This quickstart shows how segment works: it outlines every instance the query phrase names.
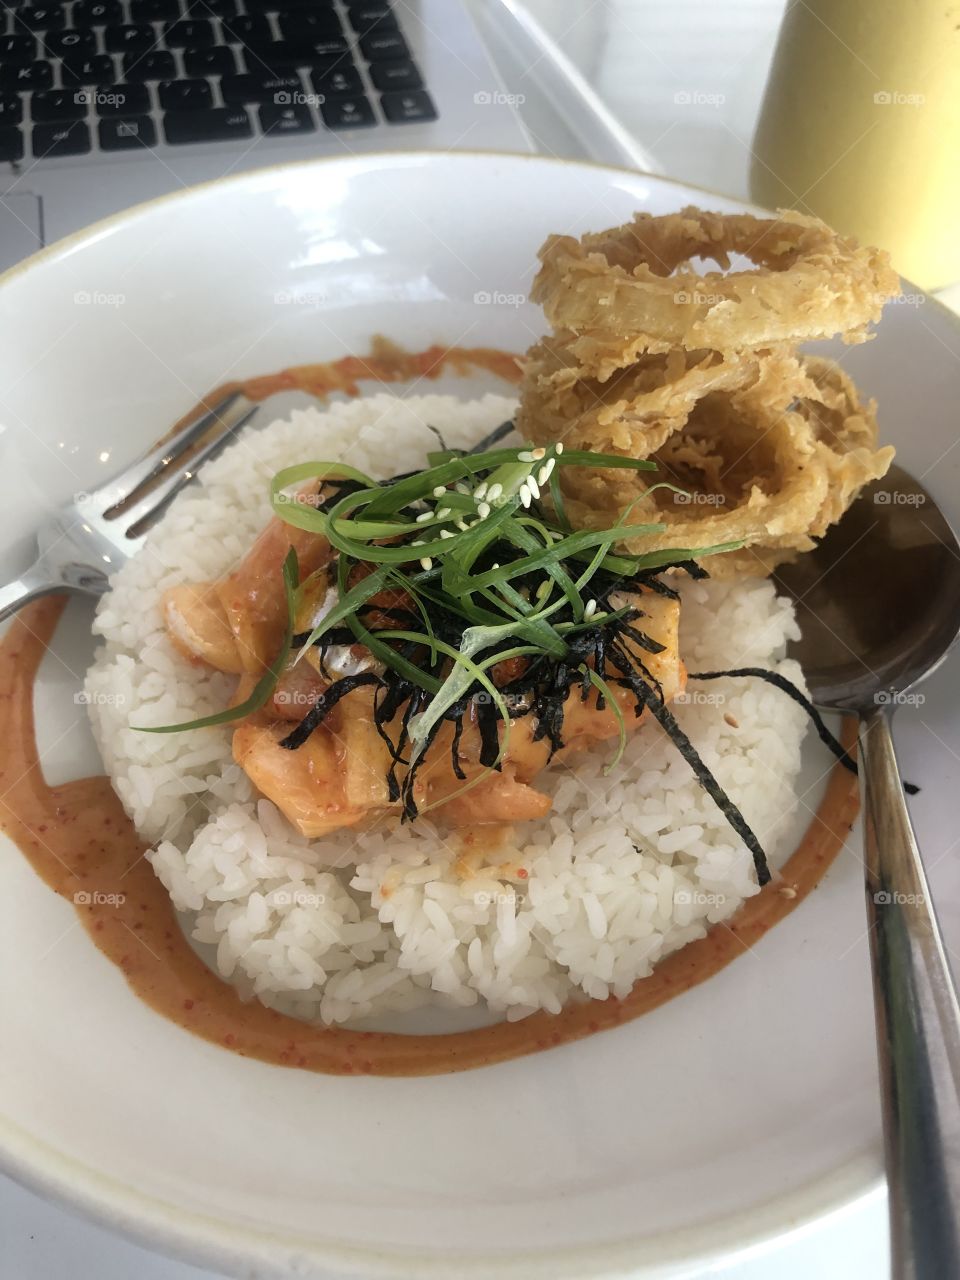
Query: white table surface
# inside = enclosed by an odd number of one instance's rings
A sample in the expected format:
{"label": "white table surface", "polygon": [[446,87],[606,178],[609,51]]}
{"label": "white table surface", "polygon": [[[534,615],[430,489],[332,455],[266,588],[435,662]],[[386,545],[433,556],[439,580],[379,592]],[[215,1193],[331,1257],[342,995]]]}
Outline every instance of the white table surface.
{"label": "white table surface", "polygon": [[[750,141],[785,0],[550,0],[526,0],[527,7],[616,115],[669,176],[736,196],[746,197]],[[215,1273],[156,1255],[48,1203],[4,1179],[0,1183],[0,1280],[205,1280]],[[888,1257],[884,1196],[878,1193],[848,1209],[723,1266],[691,1270],[690,1280],[712,1277],[737,1280],[876,1280],[886,1274]],[[507,88],[527,95],[538,146],[546,153],[571,154],[570,131],[559,125],[551,132],[548,110],[538,101],[534,83],[522,76]],[[940,296],[960,313],[960,284]]]}

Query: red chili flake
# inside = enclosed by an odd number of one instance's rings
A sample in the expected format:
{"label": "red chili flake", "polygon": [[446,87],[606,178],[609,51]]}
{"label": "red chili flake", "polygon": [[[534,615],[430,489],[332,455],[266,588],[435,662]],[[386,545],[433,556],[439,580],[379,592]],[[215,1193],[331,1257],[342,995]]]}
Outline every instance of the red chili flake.
{"label": "red chili flake", "polygon": [[518,868],[516,874],[518,878],[525,879],[528,877],[528,870],[522,867]]}

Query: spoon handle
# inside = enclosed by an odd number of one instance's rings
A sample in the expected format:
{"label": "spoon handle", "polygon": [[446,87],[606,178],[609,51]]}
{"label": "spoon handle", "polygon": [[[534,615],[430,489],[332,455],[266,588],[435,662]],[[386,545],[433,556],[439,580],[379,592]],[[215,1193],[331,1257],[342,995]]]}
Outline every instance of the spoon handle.
{"label": "spoon handle", "polygon": [[867,913],[869,922],[891,1229],[892,1273],[896,1280],[936,1280],[960,1276],[960,1012],[914,832],[909,819],[891,735],[891,707],[888,703],[867,714],[861,722],[859,741],[863,778]]}

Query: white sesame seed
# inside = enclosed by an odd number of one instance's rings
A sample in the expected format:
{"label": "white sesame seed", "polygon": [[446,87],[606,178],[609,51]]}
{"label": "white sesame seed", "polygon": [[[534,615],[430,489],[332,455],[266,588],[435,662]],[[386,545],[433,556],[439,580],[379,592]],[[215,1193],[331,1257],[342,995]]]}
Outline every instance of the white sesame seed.
{"label": "white sesame seed", "polygon": [[430,511],[426,511],[416,517],[416,523],[420,524],[428,522],[434,518],[434,513]]}
{"label": "white sesame seed", "polygon": [[466,496],[470,495],[470,490],[468,486],[462,482],[458,482],[455,486],[455,491],[460,494]]}
{"label": "white sesame seed", "polygon": [[496,562],[490,567],[494,570],[496,570],[500,568],[500,562]]}
{"label": "white sesame seed", "polygon": [[546,449],[542,447],[538,447],[532,451],[532,460],[541,461],[546,455]]}
{"label": "white sesame seed", "polygon": [[437,510],[436,517],[439,520],[447,519],[452,513],[452,509],[448,507],[444,507]]}
{"label": "white sesame seed", "polygon": [[558,455],[562,454],[564,450],[564,444],[562,442],[555,444],[555,453]]}
{"label": "white sesame seed", "polygon": [[420,539],[416,539],[418,540],[414,540],[409,544],[412,546],[420,546],[424,545],[424,540]]}
{"label": "white sesame seed", "polygon": [[480,519],[485,519],[490,515],[491,509],[487,502],[482,501],[478,503],[477,511]]}
{"label": "white sesame seed", "polygon": [[440,539],[449,539],[455,536],[452,532],[446,529],[440,529]]}
{"label": "white sesame seed", "polygon": [[532,475],[527,478],[525,483],[533,498],[540,499],[540,488],[535,479]]}
{"label": "white sesame seed", "polygon": [[479,503],[485,496],[487,491],[488,485],[486,481],[482,481],[477,487],[474,492],[474,497]]}
{"label": "white sesame seed", "polygon": [[440,498],[444,496],[447,492],[444,486],[441,485],[434,488],[432,492],[435,498]]}
{"label": "white sesame seed", "polygon": [[592,618],[596,611],[597,603],[595,599],[589,599],[584,609],[584,619]]}
{"label": "white sesame seed", "polygon": [[427,556],[420,559],[420,564],[424,570],[429,570],[432,568],[433,562],[431,557]]}
{"label": "white sesame seed", "polygon": [[553,471],[556,462],[555,458],[549,458],[540,469],[537,476],[538,482],[541,486],[547,483]]}
{"label": "white sesame seed", "polygon": [[498,482],[490,486],[486,496],[488,501],[492,503],[501,497],[503,493],[503,486]]}
{"label": "white sesame seed", "polygon": [[532,495],[526,483],[525,483],[520,486],[518,493],[521,503],[524,508],[529,508],[532,500]]}
{"label": "white sesame seed", "polygon": [[465,531],[469,528],[465,521],[461,519],[457,519],[455,522],[456,527],[460,530]]}
{"label": "white sesame seed", "polygon": [[518,452],[518,462],[527,463],[534,461],[534,456],[532,452],[528,450]]}

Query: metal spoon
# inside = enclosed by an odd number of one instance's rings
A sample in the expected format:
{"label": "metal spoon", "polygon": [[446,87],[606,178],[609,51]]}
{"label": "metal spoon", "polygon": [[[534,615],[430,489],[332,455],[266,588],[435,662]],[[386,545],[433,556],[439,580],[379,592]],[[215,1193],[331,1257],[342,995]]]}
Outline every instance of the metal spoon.
{"label": "metal spoon", "polygon": [[866,885],[889,1196],[893,1274],[898,1280],[939,1280],[960,1276],[960,1010],[903,791],[891,736],[891,716],[911,689],[941,664],[960,631],[960,544],[930,495],[902,469],[894,465],[885,477],[868,488],[812,552],[777,572],[778,583],[795,599],[803,638],[791,650],[803,667],[813,700],[821,707],[858,713],[864,824]]}

